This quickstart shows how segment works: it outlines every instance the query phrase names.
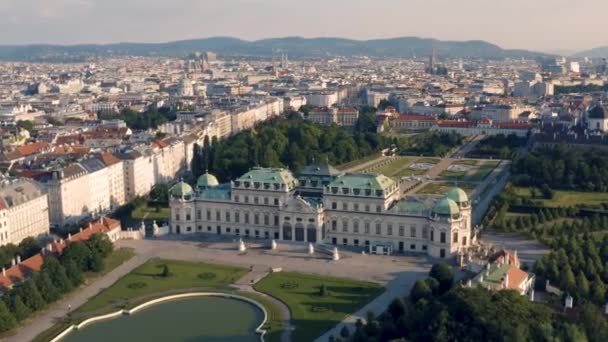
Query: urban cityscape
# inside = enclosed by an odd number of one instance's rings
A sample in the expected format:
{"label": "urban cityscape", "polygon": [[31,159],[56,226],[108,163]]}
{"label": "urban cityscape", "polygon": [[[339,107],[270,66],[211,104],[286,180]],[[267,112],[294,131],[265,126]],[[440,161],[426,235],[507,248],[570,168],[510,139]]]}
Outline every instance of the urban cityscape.
{"label": "urban cityscape", "polygon": [[[232,21],[205,31],[205,24],[167,40],[155,26],[144,36],[139,29],[101,39],[99,29],[117,25],[94,1],[53,0],[37,9],[9,1],[0,11],[10,21],[20,21],[27,11],[38,28],[54,22],[49,31],[15,30],[0,42],[0,341],[319,341],[595,341],[608,342],[608,43],[591,24],[585,37],[564,34],[562,46],[544,45],[548,28],[534,28],[537,38],[515,29],[512,37],[495,28],[467,38],[440,25],[427,34],[382,28],[362,34],[354,24],[337,25],[335,33],[318,34],[317,27],[279,30]],[[235,18],[262,18],[289,8],[303,10],[312,24],[323,25],[326,20],[292,2],[278,6],[271,0],[228,2],[210,1],[209,14],[236,11]],[[90,28],[63,30],[61,22],[71,9],[94,22]],[[294,13],[281,13],[278,23],[303,20]],[[153,1],[142,15],[154,17],[162,6]],[[499,19],[511,14],[511,4],[492,15]],[[241,27],[244,39],[228,37],[235,29]],[[397,5],[419,10],[432,4]],[[354,19],[361,9],[343,9]],[[182,27],[170,13],[166,23]],[[601,13],[606,5],[588,0]],[[288,36],[292,32],[316,38]],[[192,12],[204,10],[193,3]]]}

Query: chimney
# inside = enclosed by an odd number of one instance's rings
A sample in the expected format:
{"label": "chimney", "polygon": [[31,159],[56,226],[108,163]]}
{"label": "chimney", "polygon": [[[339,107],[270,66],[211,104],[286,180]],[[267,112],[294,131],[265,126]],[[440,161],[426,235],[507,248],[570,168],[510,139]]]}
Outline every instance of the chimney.
{"label": "chimney", "polygon": [[6,270],[4,266],[2,269],[2,274],[5,278],[6,276]]}
{"label": "chimney", "polygon": [[71,240],[71,236],[72,237],[70,232],[68,235],[68,236],[67,240]]}
{"label": "chimney", "polygon": [[47,244],[46,248],[49,252],[53,252],[52,244],[50,243],[48,244]]}
{"label": "chimney", "polygon": [[13,258],[11,260],[11,265],[14,266],[16,265],[16,260],[17,259]]}
{"label": "chimney", "polygon": [[505,288],[509,288],[509,278],[508,271],[505,275],[505,281],[504,279],[505,287]]}
{"label": "chimney", "polygon": [[16,256],[17,262],[17,264],[20,264],[21,263],[21,259],[20,255],[18,255]]}
{"label": "chimney", "polygon": [[481,284],[484,280],[484,276],[483,273],[480,277],[480,280],[479,280]]}
{"label": "chimney", "polygon": [[79,230],[79,232],[82,232],[83,230],[82,226]]}

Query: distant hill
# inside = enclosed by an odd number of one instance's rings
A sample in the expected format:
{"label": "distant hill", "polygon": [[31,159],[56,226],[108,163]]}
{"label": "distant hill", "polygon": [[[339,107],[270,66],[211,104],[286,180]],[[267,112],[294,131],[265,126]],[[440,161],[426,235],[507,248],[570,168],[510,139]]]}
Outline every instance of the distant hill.
{"label": "distant hill", "polygon": [[572,56],[581,58],[585,57],[594,58],[608,58],[608,46],[602,46],[604,47],[599,47],[589,50],[577,53]]}
{"label": "distant hill", "polygon": [[429,55],[432,48],[436,49],[439,57],[469,57],[495,59],[500,58],[537,58],[549,55],[547,54],[523,50],[513,50],[503,49],[496,45],[483,41],[444,41],[414,37],[406,37],[387,39],[363,40],[365,41],[336,38],[312,38],[290,37],[249,41],[228,37],[209,38],[160,43],[123,43],[100,45],[44,45],[0,46],[0,60],[28,60],[32,61],[49,60],[85,60],[89,57],[119,55],[154,56],[181,56],[196,51],[213,51],[225,56],[232,55],[270,56],[274,52],[283,52],[295,57],[343,56],[362,55],[378,57],[408,57]]}

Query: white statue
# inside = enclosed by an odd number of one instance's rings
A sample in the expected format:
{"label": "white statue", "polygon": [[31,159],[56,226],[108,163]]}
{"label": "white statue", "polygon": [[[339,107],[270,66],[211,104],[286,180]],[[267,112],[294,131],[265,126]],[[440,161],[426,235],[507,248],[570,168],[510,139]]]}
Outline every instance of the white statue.
{"label": "white statue", "polygon": [[277,242],[273,239],[271,242],[271,250],[276,250],[277,248]]}
{"label": "white statue", "polygon": [[246,251],[246,247],[242,239],[239,239],[238,248],[239,253],[242,253]]}
{"label": "white statue", "polygon": [[332,260],[336,261],[340,260],[340,256],[338,252],[338,248],[336,247],[334,247],[332,258]]}
{"label": "white statue", "polygon": [[308,246],[308,253],[309,255],[313,255],[315,252],[314,245],[311,243],[309,243]]}

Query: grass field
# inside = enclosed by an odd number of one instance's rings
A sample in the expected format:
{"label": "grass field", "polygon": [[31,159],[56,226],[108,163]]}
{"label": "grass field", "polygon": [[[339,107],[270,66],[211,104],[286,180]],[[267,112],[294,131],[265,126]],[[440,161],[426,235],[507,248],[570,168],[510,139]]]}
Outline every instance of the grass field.
{"label": "grass field", "polygon": [[479,162],[476,160],[460,160],[458,161],[453,163],[452,165],[461,165],[474,166],[478,165]]}
{"label": "grass field", "polygon": [[498,161],[487,161],[480,165],[474,174],[469,177],[468,180],[473,181],[482,181],[498,166],[500,162]]}
{"label": "grass field", "polygon": [[414,162],[417,158],[407,157],[400,157],[395,159],[386,165],[372,171],[385,175],[389,177],[395,177],[399,176],[402,170],[407,168],[407,166]]}
{"label": "grass field", "polygon": [[[451,188],[455,186],[453,183],[443,182],[436,182],[432,183],[428,183],[416,193],[420,194],[441,195],[446,194]],[[469,196],[475,188],[476,184],[466,183],[458,183],[458,187],[465,191]]]}
{"label": "grass field", "polygon": [[108,273],[116,268],[133,257],[135,254],[134,250],[130,248],[120,248],[113,251],[110,255],[105,258],[104,263],[105,266],[103,271],[99,273],[93,273],[91,272],[86,274],[87,278],[93,278],[100,277]]}
{"label": "grass field", "polygon": [[[270,274],[255,285],[256,290],[272,296],[284,302],[289,308],[291,312],[291,322],[296,328],[292,335],[292,341],[312,341],[344,319],[348,315],[353,313],[377,296],[383,290],[379,284],[348,279],[327,277],[287,272]],[[326,286],[326,296],[321,296],[319,289],[321,285]]]}
{"label": "grass field", "polygon": [[[93,311],[115,305],[128,305],[129,301],[136,298],[171,290],[204,287],[216,287],[229,285],[247,273],[246,269],[237,267],[180,261],[155,259],[147,262],[122,278],[76,310],[79,314]],[[164,277],[160,275],[165,265],[169,268],[170,276]]]}
{"label": "grass field", "polygon": [[130,217],[134,220],[169,220],[171,213],[170,208],[162,207],[159,208],[158,212],[156,208],[149,207],[145,205],[134,209]]}
{"label": "grass field", "polygon": [[342,164],[336,167],[339,170],[344,170],[349,169],[368,162],[378,158],[382,156],[380,153],[376,153],[369,156],[359,159],[353,161],[348,163]]}
{"label": "grass field", "polygon": [[420,163],[435,164],[439,163],[441,159],[437,158],[421,158],[417,160],[416,159],[416,163]]}
{"label": "grass field", "polygon": [[[555,194],[553,199],[535,199],[543,202],[543,205],[547,207],[567,207],[575,205],[597,205],[608,202],[608,193],[602,192],[583,192],[569,191],[555,190]],[[531,198],[530,188],[514,187],[515,193],[520,196]]]}
{"label": "grass field", "polygon": [[456,171],[448,170],[446,169],[439,174],[440,177],[448,178],[452,178],[459,179],[464,178],[467,172],[468,171]]}

